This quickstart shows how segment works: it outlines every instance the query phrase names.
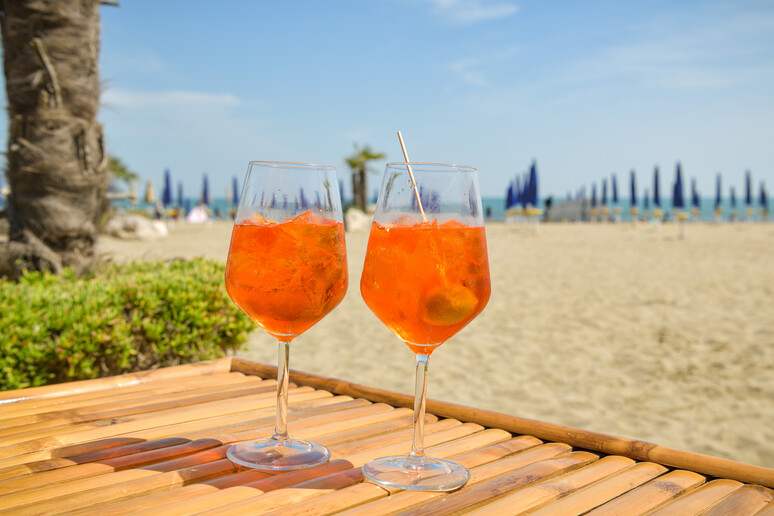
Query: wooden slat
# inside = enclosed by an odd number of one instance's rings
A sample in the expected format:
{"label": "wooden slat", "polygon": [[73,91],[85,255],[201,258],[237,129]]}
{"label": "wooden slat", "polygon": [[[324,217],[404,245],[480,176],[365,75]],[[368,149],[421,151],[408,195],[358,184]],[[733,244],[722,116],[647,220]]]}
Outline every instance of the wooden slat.
{"label": "wooden slat", "polygon": [[32,462],[11,467],[0,470],[0,480],[10,479],[57,469],[119,456],[130,455],[160,448],[188,443],[191,440],[180,438],[170,438],[158,440],[134,442],[130,444],[101,448],[94,451],[85,450],[80,452],[73,449],[69,453],[66,448],[58,450],[62,457]]}
{"label": "wooden slat", "polygon": [[170,380],[188,377],[199,377],[232,371],[232,357],[212,361],[169,367],[155,370],[145,371],[110,377],[56,384],[11,391],[0,392],[0,406],[52,398],[56,398],[88,392],[105,390],[154,382],[160,380]]}
{"label": "wooden slat", "polygon": [[603,504],[625,493],[630,490],[647,482],[667,471],[665,467],[656,463],[640,462],[588,487],[568,495],[549,505],[530,513],[537,516],[573,514],[582,514]]}
{"label": "wooden slat", "polygon": [[232,382],[194,390],[176,391],[161,393],[155,390],[122,401],[115,398],[102,399],[97,403],[81,407],[34,414],[7,419],[1,423],[5,426],[0,432],[0,438],[20,433],[26,433],[54,427],[122,417],[135,414],[151,412],[212,401],[228,399],[276,390],[275,381],[253,381]]}
{"label": "wooden slat", "polygon": [[[27,441],[71,434],[94,428],[100,428],[140,420],[159,417],[168,417],[174,414],[189,413],[195,406],[197,410],[207,411],[217,407],[221,413],[235,413],[229,409],[235,407],[239,408],[259,400],[275,400],[275,388],[269,385],[269,388],[234,391],[198,398],[192,398],[156,403],[146,398],[144,405],[137,405],[120,410],[111,410],[91,415],[72,414],[66,419],[53,419],[47,422],[17,427],[13,434],[0,436],[0,448]],[[312,387],[291,388],[291,392],[312,392]],[[52,422],[56,423],[54,425],[46,424]]]}
{"label": "wooden slat", "polygon": [[95,487],[86,491],[44,500],[13,508],[13,514],[24,515],[48,515],[103,503],[107,501],[115,502],[143,494],[150,494],[219,475],[226,471],[233,471],[233,464],[225,458],[217,461],[197,465],[181,470],[160,473],[149,470],[133,470],[114,474],[138,472],[144,472],[144,476],[116,484],[100,487]]}
{"label": "wooden slat", "polygon": [[503,516],[523,514],[529,510],[551,503],[559,498],[607,477],[629,467],[635,462],[631,459],[619,456],[607,456],[568,473],[518,489],[494,501],[490,500],[482,501],[487,504],[469,513],[478,516]]}
{"label": "wooden slat", "polygon": [[666,501],[673,499],[680,494],[689,491],[705,482],[706,478],[696,473],[676,469],[638,488],[631,490],[598,508],[587,513],[590,516],[615,516],[625,512],[630,512],[636,514],[644,513],[656,507]]}
{"label": "wooden slat", "polygon": [[[544,460],[548,460],[569,453],[571,448],[565,444],[553,443],[535,446],[530,444],[527,449],[506,457],[500,460],[475,465],[476,455],[454,456],[454,460],[467,467],[471,467],[471,478],[468,483],[463,489],[469,489],[479,483],[497,476],[521,469]],[[382,488],[385,492],[378,500],[356,507],[345,512],[348,516],[353,515],[385,514],[398,511],[429,502],[445,495],[444,493],[413,491],[402,491],[392,488]],[[392,495],[387,499],[386,494]]]}
{"label": "wooden slat", "polygon": [[194,454],[200,451],[220,446],[221,442],[211,439],[206,439],[173,446],[164,447],[105,460],[98,462],[89,462],[39,473],[35,475],[29,475],[0,482],[0,494],[36,488],[42,485],[51,485],[61,482],[70,481],[126,469],[140,467],[182,456]]}
{"label": "wooden slat", "polygon": [[[276,512],[277,514],[300,515],[339,513],[346,510],[385,498],[395,490],[382,487],[370,482],[364,482],[296,504],[291,508],[285,507]],[[523,436],[492,444],[457,456],[449,457],[454,461],[464,465],[469,468],[474,468],[541,444],[539,440],[531,437]],[[414,493],[428,497],[437,496],[439,493]],[[372,514],[379,514],[379,507],[372,509]],[[480,475],[475,475],[471,483],[476,482]]]}
{"label": "wooden slat", "polygon": [[[774,469],[674,449],[646,442],[577,429],[434,400],[427,400],[427,411],[438,416],[473,422],[489,427],[500,428],[518,435],[532,435],[542,440],[568,443],[573,446],[602,453],[625,456],[640,461],[648,461],[713,477],[727,478],[774,488]],[[365,386],[337,379],[291,370],[290,375],[291,381],[336,393],[365,398],[375,401],[388,403],[394,406],[413,407],[413,396]],[[276,377],[276,367],[233,358],[232,370],[268,378]]]}
{"label": "wooden slat", "polygon": [[745,485],[736,490],[721,500],[712,507],[703,513],[703,516],[717,516],[754,514],[764,509],[774,498],[774,491],[761,486],[749,485]]}
{"label": "wooden slat", "polygon": [[478,506],[488,499],[497,497],[503,494],[544,479],[553,477],[578,468],[597,459],[597,456],[589,452],[573,452],[555,458],[543,460],[514,471],[509,472],[466,489],[465,488],[438,498],[429,503],[425,503],[411,509],[397,513],[407,515],[411,514],[434,515],[446,514]]}
{"label": "wooden slat", "polygon": [[759,512],[755,513],[755,516],[774,516],[774,501],[771,501],[762,509]]}
{"label": "wooden slat", "polygon": [[686,493],[667,504],[650,513],[651,516],[682,516],[688,514],[698,514],[714,504],[734,491],[740,488],[743,484],[737,481],[724,479],[717,479],[709,482],[693,490]]}
{"label": "wooden slat", "polygon": [[[51,458],[50,450],[65,446],[113,437],[120,435],[142,439],[153,439],[170,436],[164,429],[176,424],[196,422],[200,425],[205,420],[229,414],[247,413],[261,409],[270,409],[276,403],[272,395],[264,397],[259,396],[252,400],[225,404],[217,404],[212,407],[194,407],[177,409],[145,418],[134,417],[110,426],[79,429],[53,437],[43,437],[0,448],[0,468],[25,462],[30,460]],[[304,400],[322,396],[332,396],[324,391],[314,390],[309,387],[301,387],[290,391],[290,400]]]}

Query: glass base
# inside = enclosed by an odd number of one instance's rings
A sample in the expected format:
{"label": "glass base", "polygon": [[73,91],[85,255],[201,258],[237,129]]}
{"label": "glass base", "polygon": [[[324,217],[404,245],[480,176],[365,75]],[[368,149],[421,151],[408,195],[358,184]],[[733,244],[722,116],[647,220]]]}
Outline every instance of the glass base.
{"label": "glass base", "polygon": [[403,455],[376,459],[362,466],[362,473],[368,479],[380,485],[406,490],[429,491],[450,491],[463,487],[470,477],[470,472],[463,466],[449,461],[424,457],[417,459]]}
{"label": "glass base", "polygon": [[264,470],[281,471],[304,469],[327,463],[330,458],[330,451],[324,446],[306,441],[295,439],[279,440],[267,439],[248,441],[232,445],[227,451],[227,458],[236,464],[245,467]]}

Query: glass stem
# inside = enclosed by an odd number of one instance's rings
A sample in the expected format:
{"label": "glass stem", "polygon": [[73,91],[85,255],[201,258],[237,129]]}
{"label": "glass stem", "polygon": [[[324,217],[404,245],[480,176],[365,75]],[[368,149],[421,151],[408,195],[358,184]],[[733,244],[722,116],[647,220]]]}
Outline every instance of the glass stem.
{"label": "glass stem", "polygon": [[422,463],[425,457],[423,444],[426,403],[427,378],[428,370],[429,355],[416,354],[416,374],[415,393],[412,448],[409,457],[409,462]]}
{"label": "glass stem", "polygon": [[275,429],[271,440],[284,441],[288,440],[287,426],[289,371],[289,356],[290,342],[279,341],[278,354],[277,389],[276,416]]}

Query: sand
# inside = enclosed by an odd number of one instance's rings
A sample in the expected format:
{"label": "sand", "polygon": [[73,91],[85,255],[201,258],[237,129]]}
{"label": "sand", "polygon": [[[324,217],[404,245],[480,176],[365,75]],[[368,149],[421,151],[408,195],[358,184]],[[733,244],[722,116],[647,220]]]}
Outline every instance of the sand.
{"label": "sand", "polygon": [[[489,304],[477,319],[434,353],[430,363],[429,396],[433,398],[655,443],[774,468],[774,224],[687,224],[685,239],[679,239],[677,224],[542,224],[536,235],[520,224],[492,223],[487,228],[493,291]],[[291,368],[412,394],[415,359],[407,347],[395,338],[366,307],[359,293],[359,279],[367,242],[367,232],[347,234],[350,281],[348,294],[339,307],[291,345]],[[199,226],[180,224],[171,227],[168,238],[150,242],[122,241],[103,236],[98,249],[117,261],[201,256],[225,261],[231,228],[226,222]],[[252,334],[240,357],[276,364],[276,342],[259,330]]]}

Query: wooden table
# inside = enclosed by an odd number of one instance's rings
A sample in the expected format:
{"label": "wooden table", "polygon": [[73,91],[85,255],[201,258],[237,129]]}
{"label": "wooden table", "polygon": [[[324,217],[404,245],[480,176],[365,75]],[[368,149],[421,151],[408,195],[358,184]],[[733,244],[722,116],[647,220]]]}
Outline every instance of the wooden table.
{"label": "wooden table", "polygon": [[439,402],[428,402],[425,445],[430,455],[457,460],[471,470],[472,478],[464,488],[450,494],[390,490],[361,479],[360,467],[372,458],[409,451],[413,400],[408,396],[305,373],[291,374],[290,435],[317,441],[333,450],[330,463],[310,470],[273,474],[235,467],[224,455],[230,443],[272,434],[275,404],[275,368],[236,358],[108,378],[0,393],[0,514],[192,514],[382,514],[387,513],[424,514],[472,513],[477,515],[528,514],[649,514],[666,515],[707,514],[774,514],[774,470],[685,452],[645,443]]}

